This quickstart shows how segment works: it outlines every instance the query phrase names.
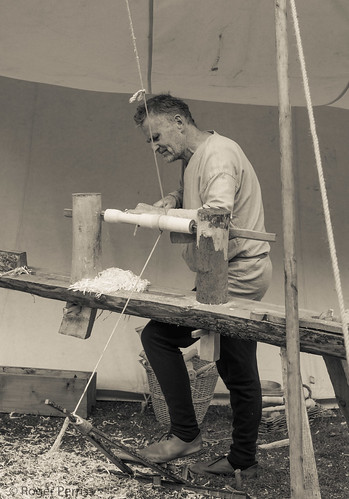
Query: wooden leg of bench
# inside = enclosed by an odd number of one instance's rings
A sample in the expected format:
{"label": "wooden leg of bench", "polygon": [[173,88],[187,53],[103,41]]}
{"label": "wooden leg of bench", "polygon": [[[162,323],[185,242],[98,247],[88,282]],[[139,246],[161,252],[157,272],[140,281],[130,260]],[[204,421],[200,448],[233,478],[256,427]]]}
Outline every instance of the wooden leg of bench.
{"label": "wooden leg of bench", "polygon": [[200,358],[207,361],[212,362],[217,361],[220,357],[220,334],[210,331],[200,329],[192,332],[192,338],[200,338],[199,349]]}
{"label": "wooden leg of bench", "polygon": [[348,363],[344,360],[334,357],[325,355],[323,356],[334,390],[338,404],[346,420],[348,426],[349,428],[349,378]]}
{"label": "wooden leg of bench", "polygon": [[83,339],[86,339],[90,337],[96,316],[97,310],[71,303],[66,303],[66,306],[63,311],[63,316],[61,324],[59,331],[60,334],[72,336]]}

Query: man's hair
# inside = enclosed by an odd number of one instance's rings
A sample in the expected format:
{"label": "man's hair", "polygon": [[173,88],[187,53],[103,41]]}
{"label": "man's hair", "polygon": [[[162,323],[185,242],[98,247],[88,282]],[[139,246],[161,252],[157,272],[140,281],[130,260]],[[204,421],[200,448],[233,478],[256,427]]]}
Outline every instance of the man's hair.
{"label": "man's hair", "polygon": [[[149,114],[158,115],[164,114],[172,116],[179,114],[184,118],[191,124],[196,125],[192,116],[189,109],[188,105],[182,100],[172,96],[169,94],[161,94],[151,98],[147,100],[147,109]],[[142,125],[147,116],[146,108],[144,102],[138,106],[134,119],[137,125],[140,126]]]}

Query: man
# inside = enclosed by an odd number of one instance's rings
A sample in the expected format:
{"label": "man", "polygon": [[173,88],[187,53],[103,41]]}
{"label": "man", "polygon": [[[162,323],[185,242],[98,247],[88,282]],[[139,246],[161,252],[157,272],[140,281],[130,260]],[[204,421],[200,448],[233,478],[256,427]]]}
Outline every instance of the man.
{"label": "man", "polygon": [[[212,131],[203,131],[198,129],[185,102],[169,95],[159,95],[147,100],[147,110],[143,104],[138,107],[134,119],[156,151],[168,164],[182,159],[182,180],[180,190],[171,193],[153,205],[161,211],[165,209],[168,214],[192,218],[198,209],[205,207],[224,208],[230,210],[232,226],[264,232],[264,217],[260,186],[253,168],[239,146],[235,142]],[[144,349],[164,394],[169,410],[171,425],[168,435],[140,451],[141,456],[154,462],[161,463],[199,452],[202,448],[202,439],[194,411],[188,374],[180,349],[192,345],[196,340],[191,338],[191,328],[150,321],[142,331],[142,341]],[[257,470],[256,455],[256,443],[261,415],[261,391],[256,358],[256,342],[240,340],[221,336],[221,353],[217,365],[218,371],[229,391],[233,417],[232,441],[229,454],[214,461],[197,463],[190,468],[193,473],[234,474],[234,469],[241,469],[244,476],[255,476]],[[259,241],[243,239],[231,239],[229,243],[229,296],[260,300],[269,286],[271,276],[271,266],[268,243]],[[191,270],[196,271],[195,244],[188,244],[183,254],[185,260]]]}

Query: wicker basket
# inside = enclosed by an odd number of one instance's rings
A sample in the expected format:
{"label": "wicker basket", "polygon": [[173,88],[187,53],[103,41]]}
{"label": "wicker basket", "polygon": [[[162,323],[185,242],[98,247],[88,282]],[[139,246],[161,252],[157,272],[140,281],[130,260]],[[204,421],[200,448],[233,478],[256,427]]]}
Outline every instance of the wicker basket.
{"label": "wicker basket", "polygon": [[[218,374],[215,363],[201,360],[197,355],[190,359],[190,363],[186,364],[189,372],[192,395],[193,402],[198,424],[201,424],[203,420],[213,397],[218,378]],[[167,405],[163,394],[154,372],[147,360],[143,358],[141,362],[146,370],[152,403],[156,419],[161,423],[169,425],[170,421]]]}

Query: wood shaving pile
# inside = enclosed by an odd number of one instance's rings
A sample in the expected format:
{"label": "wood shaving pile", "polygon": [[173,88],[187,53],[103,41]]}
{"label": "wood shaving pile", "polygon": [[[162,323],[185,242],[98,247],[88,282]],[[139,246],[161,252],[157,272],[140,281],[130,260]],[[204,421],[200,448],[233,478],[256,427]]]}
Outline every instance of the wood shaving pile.
{"label": "wood shaving pile", "polygon": [[94,293],[98,298],[103,294],[111,294],[120,290],[140,292],[144,292],[150,284],[149,280],[141,279],[131,271],[113,267],[100,272],[95,278],[89,279],[83,279],[69,286],[69,289],[76,291],[80,291],[84,293]]}
{"label": "wood shaving pile", "polygon": [[[185,490],[168,490],[161,487],[155,488],[151,482],[147,482],[125,475],[121,476],[118,468],[93,446],[72,426],[67,430],[64,445],[68,450],[61,449],[53,454],[48,452],[57,431],[61,424],[61,418],[27,415],[0,414],[0,499],[46,498],[51,499],[65,498],[76,499],[179,499],[204,499],[208,497]],[[110,425],[119,425],[118,421],[105,419],[102,426],[107,426],[109,437],[134,448],[140,448],[149,443],[142,437],[125,438],[124,432],[118,429],[110,430]],[[143,473],[152,474],[150,470],[139,467]],[[139,473],[136,466],[132,465],[137,477]],[[17,424],[11,423],[12,419],[18,420]]]}
{"label": "wood shaving pile", "polygon": [[[23,497],[44,497],[55,499],[59,497],[82,498],[125,499],[141,497],[151,497],[152,488],[150,484],[144,489],[140,483],[131,478],[118,479],[112,472],[115,468],[94,448],[90,448],[89,455],[82,456],[77,453],[60,451],[51,455],[44,452],[45,446],[41,441],[29,442],[29,437],[24,441],[12,443],[5,440],[0,442],[6,449],[6,465],[2,471],[2,482],[0,486],[0,497],[11,497],[15,499],[23,499]],[[148,488],[149,494],[145,493]]]}

